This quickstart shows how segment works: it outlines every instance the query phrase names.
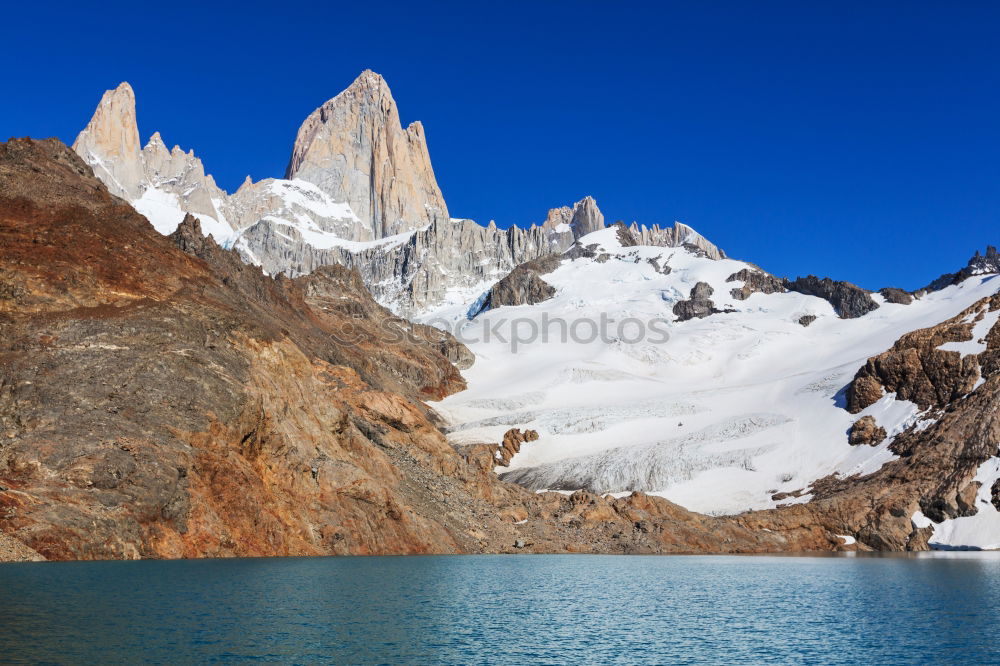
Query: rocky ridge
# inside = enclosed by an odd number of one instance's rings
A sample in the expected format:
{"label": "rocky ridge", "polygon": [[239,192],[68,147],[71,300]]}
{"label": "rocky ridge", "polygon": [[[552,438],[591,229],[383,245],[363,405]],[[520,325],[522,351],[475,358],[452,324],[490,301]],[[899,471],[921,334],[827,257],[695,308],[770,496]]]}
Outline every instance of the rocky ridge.
{"label": "rocky ridge", "polygon": [[1000,273],[1000,254],[994,246],[988,246],[984,255],[977,250],[966,266],[957,272],[944,274],[932,282],[921,291],[933,291],[941,289],[947,286],[960,283],[970,276],[996,273]]}
{"label": "rocky ridge", "polygon": [[176,145],[168,150],[159,132],[155,132],[144,147],[140,148],[134,93],[129,83],[122,83],[116,88],[105,92],[91,120],[74,142],[73,149],[108,187],[111,193],[129,202],[163,234],[171,233],[187,213],[194,215],[202,222],[203,230],[222,242],[230,241],[236,232],[262,220],[270,220],[279,226],[289,226],[288,220],[296,220],[308,230],[347,239],[364,236],[360,221],[347,204],[339,203],[312,184],[301,180],[286,181],[267,179],[254,184],[250,178],[231,196],[219,187],[192,150],[186,152]]}
{"label": "rocky ridge", "polygon": [[[470,220],[451,219],[432,169],[422,126],[418,121],[403,129],[389,87],[381,76],[366,70],[345,90],[315,110],[300,127],[284,179],[248,180],[232,195],[217,186],[193,151],[168,150],[158,132],[140,149],[134,94],[127,82],[105,93],[92,118],[73,146],[114,194],[133,204],[162,233],[171,233],[188,212],[199,218],[203,230],[224,245],[236,248],[247,262],[261,266],[267,273],[297,277],[333,263],[356,268],[379,302],[404,315],[423,314],[460,296],[473,301],[518,265],[546,254],[564,252],[580,237],[605,226],[604,217],[593,198],[586,197],[570,207],[554,208],[542,224],[500,230],[492,223],[484,227]],[[648,227],[632,224],[628,230],[644,244],[695,247],[713,259],[725,256],[723,252],[688,226]]]}

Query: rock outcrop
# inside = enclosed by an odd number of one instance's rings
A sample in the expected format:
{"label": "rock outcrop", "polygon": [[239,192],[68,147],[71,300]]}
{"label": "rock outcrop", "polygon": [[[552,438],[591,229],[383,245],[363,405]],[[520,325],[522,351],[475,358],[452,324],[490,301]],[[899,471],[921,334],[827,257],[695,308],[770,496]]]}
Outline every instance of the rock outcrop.
{"label": "rock outcrop", "polygon": [[913,296],[905,290],[893,287],[886,287],[879,290],[879,292],[883,297],[887,303],[899,304],[904,305],[910,305],[913,301]]}
{"label": "rock outcrop", "polygon": [[633,247],[639,245],[639,242],[631,230],[621,221],[617,221],[614,226],[616,230],[616,236],[619,243],[623,247]]}
{"label": "rock outcrop", "polygon": [[658,225],[646,226],[634,222],[628,227],[637,244],[667,247],[684,247],[694,252],[711,259],[718,260],[726,258],[726,253],[689,226],[680,222],[675,222],[673,226],[662,228]]}
{"label": "rock outcrop", "polygon": [[504,306],[530,305],[539,303],[552,298],[555,294],[556,289],[539,277],[556,269],[563,259],[559,255],[549,254],[518,266],[491,288],[479,311],[469,314],[473,317],[479,312]]}
{"label": "rock outcrop", "polygon": [[564,250],[576,239],[605,227],[605,219],[592,196],[587,196],[572,207],[566,206],[550,209],[546,219],[540,226],[548,232],[553,249]]}
{"label": "rock outcrop", "polygon": [[572,218],[570,225],[573,232],[574,240],[605,227],[605,218],[597,206],[596,202],[592,197],[588,196],[574,205]]}
{"label": "rock outcrop", "polygon": [[829,278],[819,278],[811,275],[786,282],[787,290],[822,298],[830,303],[839,317],[847,319],[860,317],[880,307],[871,297],[869,292],[857,286],[845,281],[835,281]]}
{"label": "rock outcrop", "polygon": [[384,79],[370,70],[365,70],[349,87],[310,114],[299,129],[285,176],[287,180],[300,179],[314,184],[337,201],[346,201],[367,228],[367,233],[350,240],[373,240],[419,228],[436,221],[449,220],[448,210],[432,169],[423,127],[419,120],[402,129],[396,104]]}
{"label": "rock outcrop", "polygon": [[673,312],[681,322],[696,318],[703,318],[719,312],[710,298],[714,291],[708,283],[698,282],[691,290],[689,299],[676,302],[673,307]]}
{"label": "rock outcrop", "polygon": [[727,277],[727,282],[743,281],[744,285],[740,288],[735,288],[731,290],[732,297],[738,300],[745,300],[755,293],[761,293],[765,294],[780,293],[787,291],[786,280],[775,277],[762,271],[756,271],[748,269],[743,269]]}
{"label": "rock outcrop", "polygon": [[852,426],[849,432],[848,443],[853,446],[865,445],[870,446],[875,446],[881,443],[887,436],[886,428],[880,427],[874,417],[870,415],[866,415],[857,420]]}
{"label": "rock outcrop", "polygon": [[501,442],[496,444],[487,444],[473,445],[465,449],[468,454],[482,458],[484,455],[488,457],[484,461],[484,469],[492,469],[492,467],[506,467],[516,454],[520,452],[522,444],[539,440],[539,433],[534,430],[523,430],[514,428],[507,431],[504,435]]}
{"label": "rock outcrop", "polygon": [[874,403],[887,393],[895,393],[898,399],[912,401],[922,409],[941,408],[971,393],[986,371],[984,363],[989,364],[994,356],[969,354],[939,348],[946,343],[969,341],[973,336],[973,327],[991,311],[1000,306],[1000,297],[993,303],[979,303],[958,316],[931,328],[917,330],[902,336],[891,349],[870,359],[856,374],[847,392],[848,410],[854,414]]}

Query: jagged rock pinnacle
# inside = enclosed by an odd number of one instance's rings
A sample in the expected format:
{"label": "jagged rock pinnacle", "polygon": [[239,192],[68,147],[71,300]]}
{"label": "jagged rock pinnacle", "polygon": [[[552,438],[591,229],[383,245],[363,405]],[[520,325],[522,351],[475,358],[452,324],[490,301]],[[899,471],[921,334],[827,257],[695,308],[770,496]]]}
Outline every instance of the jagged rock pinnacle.
{"label": "jagged rock pinnacle", "polygon": [[370,70],[364,70],[349,87],[310,114],[299,129],[286,174],[287,179],[301,179],[315,184],[335,200],[348,202],[355,213],[370,229],[370,238],[378,238],[418,228],[436,220],[449,219],[448,211],[432,169],[422,125],[416,122],[403,130],[395,102],[384,79]]}
{"label": "jagged rock pinnacle", "polygon": [[135,98],[131,85],[123,81],[118,87],[105,92],[89,123],[76,139],[72,147],[75,151],[91,164],[112,193],[122,198],[135,199],[140,193],[139,184],[142,179],[142,168],[140,155],[141,145],[136,121]]}

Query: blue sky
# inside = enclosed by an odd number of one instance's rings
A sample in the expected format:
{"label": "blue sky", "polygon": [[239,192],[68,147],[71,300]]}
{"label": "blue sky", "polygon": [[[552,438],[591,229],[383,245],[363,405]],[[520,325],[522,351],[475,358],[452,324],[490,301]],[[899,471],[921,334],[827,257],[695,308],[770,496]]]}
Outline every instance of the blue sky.
{"label": "blue sky", "polygon": [[103,91],[127,79],[136,90],[142,139],[159,129],[167,143],[194,149],[222,186],[233,190],[248,173],[255,179],[282,175],[299,123],[368,67],[386,76],[406,123],[419,118],[425,125],[435,171],[452,214],[507,226],[543,220],[547,209],[593,195],[610,220],[690,224],[731,253],[781,275],[813,274],[851,280],[870,288],[892,285],[914,288],[962,265],[975,249],[1000,241],[1000,7],[997,3],[607,2],[302,3],[291,1],[260,3],[95,3],[7,3],[0,49],[5,65],[5,101],[0,106],[0,135],[57,136],[70,143],[86,122]]}

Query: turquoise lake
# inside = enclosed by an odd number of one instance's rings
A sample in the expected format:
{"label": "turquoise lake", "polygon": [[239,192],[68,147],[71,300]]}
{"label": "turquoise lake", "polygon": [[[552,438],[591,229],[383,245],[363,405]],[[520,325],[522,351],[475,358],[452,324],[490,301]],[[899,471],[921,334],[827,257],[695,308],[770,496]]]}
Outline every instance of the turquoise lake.
{"label": "turquoise lake", "polygon": [[468,664],[799,663],[1000,663],[1000,554],[955,552],[893,557],[640,556],[498,556],[315,558],[0,564],[0,661],[7,663],[216,663],[220,662]]}

